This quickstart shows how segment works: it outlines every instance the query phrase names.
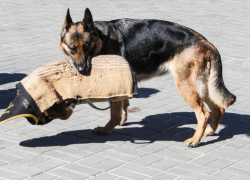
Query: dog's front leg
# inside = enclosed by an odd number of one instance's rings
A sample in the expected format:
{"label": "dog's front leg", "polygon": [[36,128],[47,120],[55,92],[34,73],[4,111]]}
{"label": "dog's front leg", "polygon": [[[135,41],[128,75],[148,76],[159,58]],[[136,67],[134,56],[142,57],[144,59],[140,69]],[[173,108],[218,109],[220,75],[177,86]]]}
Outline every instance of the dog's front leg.
{"label": "dog's front leg", "polygon": [[121,118],[120,124],[121,126],[124,125],[127,120],[128,114],[128,112],[129,100],[127,99],[123,101],[122,116],[122,120]]}
{"label": "dog's front leg", "polygon": [[109,122],[103,127],[98,127],[93,130],[94,133],[101,135],[105,135],[110,134],[115,127],[116,126],[120,124],[122,119],[122,115],[123,105],[124,101],[115,101],[114,103],[113,101],[110,109],[111,118]]}
{"label": "dog's front leg", "polygon": [[46,123],[50,122],[55,119],[66,120],[71,116],[74,110],[76,103],[74,100],[69,100],[71,101],[65,100],[67,101],[63,101],[63,102],[58,104],[54,104],[52,107],[47,110],[47,112],[49,115],[51,119],[51,120]]}

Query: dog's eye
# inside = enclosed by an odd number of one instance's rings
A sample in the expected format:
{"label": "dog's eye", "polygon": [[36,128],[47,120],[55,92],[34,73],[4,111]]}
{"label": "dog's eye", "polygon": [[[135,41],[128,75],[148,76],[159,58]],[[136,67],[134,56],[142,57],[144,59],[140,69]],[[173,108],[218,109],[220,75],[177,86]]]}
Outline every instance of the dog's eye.
{"label": "dog's eye", "polygon": [[72,47],[71,49],[70,47],[71,54],[75,54],[77,50],[77,48],[76,47]]}
{"label": "dog's eye", "polygon": [[83,50],[87,50],[89,47],[89,43],[85,43],[82,45],[83,49]]}

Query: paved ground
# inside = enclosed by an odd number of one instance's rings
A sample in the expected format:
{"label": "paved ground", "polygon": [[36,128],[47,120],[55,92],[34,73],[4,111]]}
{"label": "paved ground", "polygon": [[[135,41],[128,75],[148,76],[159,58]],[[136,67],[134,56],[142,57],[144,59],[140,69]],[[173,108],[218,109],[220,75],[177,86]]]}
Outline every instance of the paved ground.
{"label": "paved ground", "polygon": [[0,5],[0,111],[1,114],[16,94],[15,84],[36,68],[50,62],[64,57],[59,47],[60,32],[66,12],[66,8],[70,7],[73,20],[78,21],[82,20],[85,7],[90,7],[95,20],[108,20],[125,17],[132,18],[150,18],[161,19],[176,22],[191,27],[205,36],[218,48],[221,54],[224,68],[223,73],[226,85],[237,97],[237,103],[229,108],[216,134],[211,137],[203,137],[200,147],[194,149],[186,147],[183,141],[193,135],[196,124],[193,112],[180,97],[170,75],[144,82],[140,84],[140,97],[131,101],[130,111],[139,110],[129,114],[129,119],[125,126],[117,128],[114,133],[109,136],[99,136],[92,134],[91,130],[98,125],[104,125],[109,118],[109,111],[102,112],[92,109],[86,105],[78,106],[76,111],[67,122],[56,121],[46,126],[31,126],[25,119],[21,118],[0,125],[0,179],[59,180],[73,179],[104,180],[146,179],[150,180],[173,179],[220,179],[241,180],[250,179],[250,105],[249,87],[250,72],[250,50],[249,46],[250,34],[249,16],[250,2],[246,0],[236,1],[225,0],[221,1],[182,1],[178,0],[160,1],[118,1],[110,0],[94,1],[90,0],[80,1],[34,1],[30,0],[22,1],[1,0]]}

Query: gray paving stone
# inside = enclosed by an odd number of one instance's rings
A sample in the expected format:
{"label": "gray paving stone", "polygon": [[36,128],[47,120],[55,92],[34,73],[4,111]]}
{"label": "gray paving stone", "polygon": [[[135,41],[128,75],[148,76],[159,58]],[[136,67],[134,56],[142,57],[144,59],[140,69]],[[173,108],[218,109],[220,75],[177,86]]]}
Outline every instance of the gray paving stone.
{"label": "gray paving stone", "polygon": [[229,173],[223,172],[218,172],[204,179],[208,180],[212,180],[217,179],[223,180],[232,179],[230,178],[234,177],[234,175]]}
{"label": "gray paving stone", "polygon": [[245,163],[248,163],[249,164],[250,162],[250,158],[245,158],[246,159],[241,162]]}
{"label": "gray paving stone", "polygon": [[228,168],[223,171],[233,174],[240,175],[241,175],[245,176],[250,177],[250,171],[245,170],[237,168],[231,167]]}
{"label": "gray paving stone", "polygon": [[0,170],[0,177],[5,178],[3,179],[16,180],[21,180],[27,177],[27,175],[23,175],[15,173],[1,169]]}
{"label": "gray paving stone", "polygon": [[250,141],[239,139],[237,139],[228,144],[226,146],[238,149],[239,148],[241,148],[249,144]]}
{"label": "gray paving stone", "polygon": [[0,166],[2,166],[8,164],[7,162],[0,161]]}
{"label": "gray paving stone", "polygon": [[244,148],[236,149],[224,146],[223,146],[218,149],[217,150],[223,153],[227,153],[235,156],[241,156],[245,158],[248,157],[250,157],[250,152],[248,151],[244,151]]}
{"label": "gray paving stone", "polygon": [[137,150],[133,150],[128,148],[118,147],[114,148],[111,150],[116,152],[125,154],[138,157],[141,157],[147,154],[147,153]]}
{"label": "gray paving stone", "polygon": [[138,165],[131,163],[127,163],[129,164],[125,164],[125,165],[121,167],[124,169],[126,169],[133,172],[138,173],[149,176],[149,177],[152,176],[153,176],[159,173],[159,171],[157,170],[155,170],[151,168],[139,165]]}
{"label": "gray paving stone", "polygon": [[148,177],[142,174],[140,174],[130,171],[126,170],[128,169],[119,168],[117,169],[116,169],[110,172],[112,174],[126,178],[136,180],[141,179],[145,179]]}
{"label": "gray paving stone", "polygon": [[36,169],[40,170],[44,172],[49,171],[55,168],[57,168],[67,163],[64,161],[62,161],[54,159],[50,159],[50,160],[42,162],[42,163],[37,164],[33,166],[32,167]]}
{"label": "gray paving stone", "polygon": [[10,141],[4,140],[0,140],[0,143],[2,147],[9,147],[14,145],[16,144]]}
{"label": "gray paving stone", "polygon": [[156,142],[152,144],[150,144],[139,149],[140,151],[144,151],[148,153],[153,153],[157,151],[159,151],[165,148],[165,147],[169,147],[165,144],[161,144]]}
{"label": "gray paving stone", "polygon": [[201,166],[197,166],[189,163],[183,163],[176,166],[176,167],[187,170],[193,172],[206,175],[210,175],[217,171],[217,170],[215,167],[214,169],[206,167]]}
{"label": "gray paving stone", "polygon": [[29,180],[46,180],[44,179],[49,180],[54,180],[58,177],[51,175],[50,175],[46,173],[41,173],[43,174],[39,174],[30,178],[26,179]]}
{"label": "gray paving stone", "polygon": [[89,177],[87,176],[82,174],[74,173],[76,172],[71,172],[71,171],[59,168],[57,169],[55,169],[48,172],[48,173],[58,177],[61,177],[67,179],[81,180],[86,179]]}
{"label": "gray paving stone", "polygon": [[90,180],[112,180],[117,179],[117,176],[112,175],[107,173],[103,173],[101,174],[96,176],[89,179]]}
{"label": "gray paving stone", "polygon": [[175,178],[175,180],[191,180],[191,178],[183,177],[179,177]]}
{"label": "gray paving stone", "polygon": [[25,125],[24,127],[16,129],[9,131],[8,132],[15,135],[22,135],[26,133],[28,133],[32,131],[36,131],[36,129],[32,127],[28,126],[26,127]]}
{"label": "gray paving stone", "polygon": [[36,130],[35,130],[31,132],[30,132],[23,134],[27,137],[38,138],[42,136],[45,136],[51,134],[51,131],[46,130],[42,129],[38,129]]}
{"label": "gray paving stone", "polygon": [[[13,126],[12,128],[7,126],[2,125],[1,127],[0,125],[0,130],[1,132],[5,132],[9,131],[13,129]],[[3,112],[4,111],[0,111],[1,115]]]}
{"label": "gray paving stone", "polygon": [[204,155],[202,156],[197,158],[190,161],[188,162],[195,165],[204,166],[215,161],[219,159],[220,158],[208,155]]}
{"label": "gray paving stone", "polygon": [[[36,143],[35,141],[30,144],[23,144],[23,146],[19,146],[19,149],[30,152],[38,154],[40,154],[54,150],[55,149],[59,147],[57,146],[50,146],[46,143],[40,142],[37,141]],[[28,145],[33,146],[38,146],[39,148],[28,147],[30,146]]]}
{"label": "gray paving stone", "polygon": [[[207,154],[209,152],[213,150],[215,150],[221,147],[221,142],[224,144],[226,144],[226,142],[222,140],[220,143],[219,141],[214,144],[210,144],[208,147],[207,145],[199,146],[199,148],[194,148],[188,149],[191,151],[203,154]],[[205,136],[204,139],[206,138]]]}
{"label": "gray paving stone", "polygon": [[92,168],[88,168],[88,167],[75,164],[71,163],[71,164],[64,165],[63,168],[71,171],[76,172],[80,174],[84,174],[90,176],[94,176],[100,173],[101,173],[101,171],[97,169]]}
{"label": "gray paving stone", "polygon": [[34,156],[29,158],[26,158],[22,160],[15,162],[12,164],[19,166],[25,166],[29,167],[43,162],[48,160],[50,159],[41,155],[38,156]]}
{"label": "gray paving stone", "polygon": [[130,143],[124,143],[120,146],[125,148],[136,149],[134,150],[141,148],[141,147],[145,147],[148,143],[151,143],[149,141],[145,140],[137,139],[132,140],[135,142],[133,143],[128,142]]}
{"label": "gray paving stone", "polygon": [[174,179],[178,176],[176,176],[169,174],[165,173],[161,173],[148,179],[149,180],[169,180]]}
{"label": "gray paving stone", "polygon": [[200,174],[188,171],[183,169],[177,168],[172,168],[166,171],[169,173],[174,174],[180,176],[182,176],[194,179],[200,179],[205,177],[205,175]]}
{"label": "gray paving stone", "polygon": [[147,155],[145,156],[140,158],[140,159],[133,161],[133,163],[145,166],[147,166],[160,161],[164,159],[161,157],[150,154],[151,155]]}
{"label": "gray paving stone", "polygon": [[209,167],[213,169],[220,170],[221,170],[230,166],[236,163],[237,162],[227,160],[225,159],[219,159],[207,165],[207,167]]}
{"label": "gray paving stone", "polygon": [[187,150],[185,147],[185,149],[177,147],[172,146],[170,147],[165,149],[165,150],[170,151],[170,152],[179,154],[194,158],[196,158],[200,156],[202,154],[190,151],[187,147]]}
{"label": "gray paving stone", "polygon": [[94,155],[93,155],[89,157],[83,159],[79,161],[77,161],[77,163],[85,166],[92,166],[108,159],[110,158],[97,154],[96,154]]}
{"label": "gray paving stone", "polygon": [[91,153],[81,150],[74,149],[66,146],[59,148],[56,149],[56,151],[64,153],[69,155],[79,157],[77,158],[82,158],[87,157],[91,155]]}
{"label": "gray paving stone", "polygon": [[71,146],[72,148],[82,150],[80,149],[84,150],[84,148],[90,147],[95,145],[97,143],[93,143],[96,141],[93,142],[93,140],[83,140],[78,143],[74,144],[75,143],[71,144]]}
{"label": "gray paving stone", "polygon": [[116,151],[108,150],[106,151],[105,151],[101,153],[100,154],[108,157],[116,159],[122,161],[126,162],[130,162],[136,159],[138,159],[137,157],[131,156],[130,156],[126,154],[117,153]]}
{"label": "gray paving stone", "polygon": [[0,153],[0,160],[4,162],[13,163],[13,162],[21,160],[21,158],[18,158],[4,153]]}
{"label": "gray paving stone", "polygon": [[99,163],[92,166],[92,168],[97,169],[103,171],[109,171],[122,165],[123,163],[120,161],[112,159],[107,159]]}
{"label": "gray paving stone", "polygon": [[84,150],[92,153],[96,153],[100,152],[113,148],[113,146],[106,144],[98,144],[90,147],[84,148]]}
{"label": "gray paving stone", "polygon": [[151,168],[153,168],[159,170],[164,171],[170,168],[172,168],[181,163],[178,161],[173,160],[169,159],[165,159],[161,161],[159,161],[149,166]]}
{"label": "gray paving stone", "polygon": [[[0,137],[0,139],[2,139],[17,143],[19,143],[27,139],[26,137],[14,135],[12,134],[2,133]],[[2,127],[1,125],[0,127]],[[1,132],[3,132],[2,130]]]}
{"label": "gray paving stone", "polygon": [[3,153],[17,157],[22,159],[25,158],[29,158],[36,155],[36,154],[25,151],[18,149],[18,148],[17,146],[13,146],[15,147],[1,149],[0,152]]}
{"label": "gray paving stone", "polygon": [[162,157],[167,158],[178,161],[185,162],[191,160],[192,158],[185,155],[170,151],[170,150],[165,149],[160,151],[159,151],[155,153],[157,155]]}
{"label": "gray paving stone", "polygon": [[244,160],[243,162],[239,162],[239,163],[233,165],[232,167],[235,168],[242,169],[248,171],[249,171],[249,164],[248,163],[244,163]]}
{"label": "gray paving stone", "polygon": [[210,155],[214,157],[226,159],[234,161],[240,161],[246,158],[247,157],[241,156],[236,155],[223,152],[217,151],[218,150],[214,150],[209,152],[208,151],[208,155]]}
{"label": "gray paving stone", "polygon": [[[177,180],[192,179],[249,179],[250,147],[249,84],[250,70],[249,27],[248,23],[250,3],[246,0],[236,1],[173,1],[137,1],[127,0],[118,1],[104,0],[99,3],[89,0],[85,0],[84,3],[75,0],[69,1],[62,0],[51,4],[49,0],[39,1],[26,0],[25,3],[17,1],[0,0],[0,115],[16,95],[15,84],[37,68],[65,56],[59,48],[60,34],[67,8],[70,7],[71,16],[75,22],[82,20],[85,8],[89,7],[95,20],[102,20],[106,21],[125,17],[139,19],[160,19],[179,23],[195,30],[203,35],[219,49],[222,60],[224,81],[229,90],[237,96],[237,102],[227,110],[214,136],[202,138],[200,146],[194,149],[186,147],[183,141],[192,136],[197,125],[193,111],[180,96],[174,84],[172,75],[166,75],[139,83],[140,97],[130,100],[128,120],[125,126],[117,127],[113,134],[106,136],[99,136],[92,133],[92,129],[105,124],[109,119],[109,111],[97,111],[86,105],[77,106],[74,113],[69,120],[65,121],[56,120],[46,126],[31,126],[25,118],[19,118],[0,125],[0,179],[51,179],[55,180],[88,179],[113,179],[118,180],[139,179],[173,179]],[[138,108],[137,112],[130,112],[134,108]],[[89,168],[94,170],[85,173]]]}
{"label": "gray paving stone", "polygon": [[44,153],[44,156],[56,159],[63,161],[70,162],[77,161],[78,159],[77,157],[62,153],[61,153],[54,151],[51,151]]}
{"label": "gray paving stone", "polygon": [[25,176],[33,176],[41,173],[43,171],[41,171],[37,169],[35,169],[31,167],[22,166],[11,164],[12,165],[7,165],[2,167],[2,169],[16,173],[21,174]]}
{"label": "gray paving stone", "polygon": [[232,178],[229,179],[232,180],[249,180],[250,178],[250,177],[242,176],[235,176]]}

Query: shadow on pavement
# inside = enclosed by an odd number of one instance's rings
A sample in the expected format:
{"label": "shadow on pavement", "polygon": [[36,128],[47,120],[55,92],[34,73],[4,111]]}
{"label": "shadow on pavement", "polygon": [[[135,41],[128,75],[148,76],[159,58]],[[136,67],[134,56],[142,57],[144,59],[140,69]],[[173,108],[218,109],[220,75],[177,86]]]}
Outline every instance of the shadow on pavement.
{"label": "shadow on pavement", "polygon": [[15,88],[11,88],[13,89],[4,90],[0,90],[0,109],[5,109],[15,97],[17,93],[17,89]]}
{"label": "shadow on pavement", "polygon": [[139,88],[139,96],[136,98],[147,98],[154,94],[159,93],[157,92],[161,92],[159,90],[151,88]]}
{"label": "shadow on pavement", "polygon": [[13,82],[22,80],[23,78],[27,76],[26,74],[18,73],[8,74],[10,73],[0,73],[0,85],[1,85]]}
{"label": "shadow on pavement", "polygon": [[[114,141],[129,141],[132,143],[149,144],[156,141],[165,141],[182,142],[189,137],[193,136],[196,126],[196,121],[194,113],[184,112],[180,112],[176,113],[169,113],[152,115],[145,117],[142,121],[138,122],[127,122],[125,126],[118,126],[118,128],[114,130],[114,132],[109,135],[100,136],[92,133],[92,129],[75,130],[62,132],[56,135],[37,138],[31,139],[20,143],[21,146],[30,147],[62,146],[65,146],[73,144],[79,144],[102,143]],[[203,141],[199,144],[201,146],[229,139],[236,135],[245,135],[250,136],[250,116],[232,113],[226,113],[223,118],[221,122],[224,126],[218,130],[219,132],[215,133],[215,135],[208,137],[203,137]]]}
{"label": "shadow on pavement", "polygon": [[[5,109],[14,98],[15,98],[16,94],[16,88],[13,88],[9,89],[0,89],[0,109]],[[0,85],[1,85],[18,81],[22,80],[23,78],[27,76],[26,74],[18,73],[8,74],[10,73],[0,73]]]}

